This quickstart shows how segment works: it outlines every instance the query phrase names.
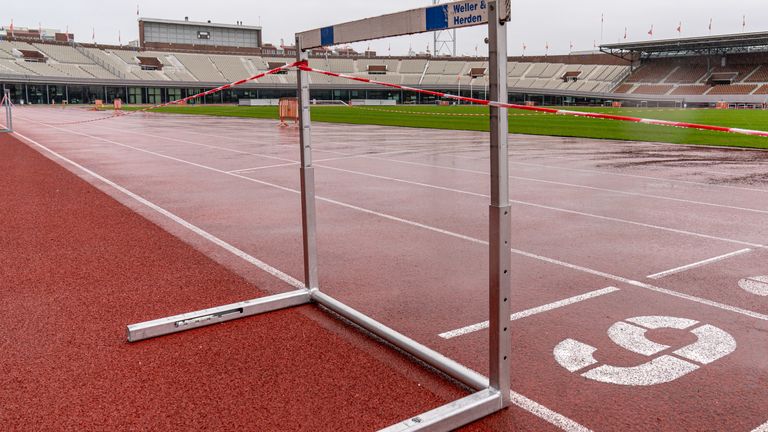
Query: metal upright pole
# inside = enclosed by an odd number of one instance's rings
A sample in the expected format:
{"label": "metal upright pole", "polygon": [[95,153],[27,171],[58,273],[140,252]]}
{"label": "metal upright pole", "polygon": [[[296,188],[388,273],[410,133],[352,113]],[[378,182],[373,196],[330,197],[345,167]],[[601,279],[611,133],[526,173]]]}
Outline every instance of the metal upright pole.
{"label": "metal upright pole", "polygon": [[[510,373],[511,339],[509,330],[510,320],[511,269],[511,209],[509,197],[508,146],[508,120],[507,109],[492,107],[490,111],[491,115],[491,168],[490,241],[490,278],[489,282],[490,302],[490,386],[501,392],[504,406],[510,405]],[[507,33],[506,22],[509,14],[503,10],[509,4],[504,0],[489,2],[489,50],[490,92],[491,100],[504,103],[508,102],[507,83]]]}
{"label": "metal upright pole", "polygon": [[12,117],[12,105],[10,93],[10,89],[5,89],[4,94],[5,92],[5,97],[6,121],[9,132],[13,132]]}
{"label": "metal upright pole", "polygon": [[[300,170],[301,180],[303,243],[305,278],[306,289],[319,289],[317,254],[315,188],[314,169],[312,164],[311,141],[310,92],[308,72],[298,69],[297,74],[299,113],[301,164]],[[302,49],[301,39],[296,37],[297,61],[308,61],[309,53]]]}

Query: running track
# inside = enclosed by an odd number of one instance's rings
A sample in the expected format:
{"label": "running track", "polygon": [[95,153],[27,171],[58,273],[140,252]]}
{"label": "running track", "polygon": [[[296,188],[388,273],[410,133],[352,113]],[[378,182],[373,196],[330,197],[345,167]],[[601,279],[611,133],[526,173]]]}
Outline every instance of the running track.
{"label": "running track", "polygon": [[[519,395],[517,407],[481,423],[494,430],[661,430],[762,431],[768,427],[768,290],[760,277],[768,274],[768,185],[766,152],[543,137],[513,136],[510,152],[514,212],[513,241],[513,390]],[[480,372],[486,373],[487,334],[481,325],[486,319],[488,154],[485,134],[359,126],[315,124],[313,133],[318,187],[320,274],[324,290],[407,335]],[[25,108],[17,110],[15,125],[21,137],[46,155],[54,152],[113,183],[112,187],[62,160],[63,165],[270,294],[289,290],[285,279],[271,277],[209,239],[213,236],[295,279],[302,275],[296,129],[278,129],[273,121],[147,114],[79,125],[66,123],[102,115],[73,109]],[[665,356],[693,370],[674,378],[679,368],[662,368],[668,383],[640,385],[659,374],[645,369],[633,385],[601,382],[584,376],[604,365],[630,369]],[[650,316],[682,318],[697,323],[682,330],[648,329],[641,341],[630,332],[608,335],[609,329],[632,327],[632,318]],[[698,339],[691,332],[704,324],[731,337],[705,347],[710,358],[679,355]],[[595,364],[585,365],[573,350],[565,363],[585,366],[571,373],[555,354],[565,340],[593,346]],[[171,300],[131,319],[132,323],[189,310]],[[137,346],[195,343],[194,332]],[[223,325],[205,332],[237,332],[238,326]],[[368,397],[395,399],[399,394],[378,395],[375,388]],[[156,211],[159,207],[178,216],[175,221]],[[114,184],[134,193],[132,197],[115,189]],[[354,346],[375,345],[356,338]],[[657,346],[652,355],[636,351]],[[136,201],[138,195],[154,207]]]}

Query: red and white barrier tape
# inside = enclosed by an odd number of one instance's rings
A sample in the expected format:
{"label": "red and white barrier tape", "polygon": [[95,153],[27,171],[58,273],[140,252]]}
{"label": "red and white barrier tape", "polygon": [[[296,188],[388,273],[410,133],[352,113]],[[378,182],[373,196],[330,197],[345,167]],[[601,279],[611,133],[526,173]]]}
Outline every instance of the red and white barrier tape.
{"label": "red and white barrier tape", "polygon": [[116,110],[113,115],[99,118],[75,122],[66,123],[50,124],[48,125],[67,125],[93,122],[131,115],[138,113],[142,113],[156,109],[174,105],[183,104],[191,100],[207,96],[213,94],[257,80],[266,76],[274,74],[297,66],[304,63],[300,62],[284,65],[232,83],[228,84],[178,100],[156,105],[133,111],[122,112]]}
{"label": "red and white barrier tape", "polygon": [[396,84],[383,82],[345,74],[326,71],[312,68],[302,63],[297,65],[300,70],[341,78],[403,90],[450,99],[464,101],[487,106],[560,115],[590,118],[613,120],[654,125],[723,132],[746,135],[768,137],[768,132],[763,131],[681,122],[670,121],[597,113],[576,111],[503,103],[492,101],[415,88]]}

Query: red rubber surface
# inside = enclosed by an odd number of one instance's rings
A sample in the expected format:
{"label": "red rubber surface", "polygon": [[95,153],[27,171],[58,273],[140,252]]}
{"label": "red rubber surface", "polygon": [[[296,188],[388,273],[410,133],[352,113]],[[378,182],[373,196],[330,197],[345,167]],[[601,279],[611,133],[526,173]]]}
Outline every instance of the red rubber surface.
{"label": "red rubber surface", "polygon": [[258,289],[5,133],[0,138],[0,208],[2,248],[0,252],[0,324],[4,339],[0,362],[0,424],[4,431],[43,430],[339,430],[367,430],[386,426],[464,395],[461,391],[309,307],[252,318],[227,325],[132,345],[125,342],[125,324],[177,310],[189,310],[261,296]]}
{"label": "red rubber surface", "polygon": [[[514,321],[513,390],[592,430],[751,431],[768,420],[768,360],[768,300],[738,288],[740,279],[767,274],[765,244],[768,237],[768,185],[765,178],[766,152],[588,140],[514,136],[511,147],[514,253],[512,305],[517,312],[613,286],[618,292]],[[318,195],[321,286],[328,292],[377,319],[467,365],[486,374],[487,332],[481,331],[446,340],[438,334],[487,320],[486,286],[487,236],[487,134],[316,124],[313,131]],[[86,129],[43,125],[89,116],[77,110],[17,109],[18,131],[154,202],[292,276],[301,277],[299,197],[289,189],[297,188],[297,130],[277,128],[275,122],[201,117],[144,115],[95,123]],[[648,359],[617,347],[605,333],[616,322],[646,314],[694,319],[727,331],[738,342],[735,352],[671,383],[645,388],[596,383],[568,371],[554,361],[553,348],[569,337],[595,346],[599,362],[624,366],[640,365]],[[286,291],[285,285],[107,187],[107,192],[269,293]],[[556,428],[521,409],[513,409],[480,424],[494,430],[547,430]],[[647,276],[747,248],[749,253],[654,280]],[[330,324],[330,329],[352,347],[379,359],[388,352]],[[120,324],[187,311],[196,305],[170,301]],[[693,342],[688,331],[649,332],[649,339],[678,348]],[[199,334],[226,337],[248,321],[203,330]],[[226,171],[259,168],[236,176]],[[204,307],[227,302],[209,298]],[[179,338],[200,338],[196,331]],[[402,393],[392,392],[387,399],[398,399]],[[312,321],[328,327],[323,317]]]}

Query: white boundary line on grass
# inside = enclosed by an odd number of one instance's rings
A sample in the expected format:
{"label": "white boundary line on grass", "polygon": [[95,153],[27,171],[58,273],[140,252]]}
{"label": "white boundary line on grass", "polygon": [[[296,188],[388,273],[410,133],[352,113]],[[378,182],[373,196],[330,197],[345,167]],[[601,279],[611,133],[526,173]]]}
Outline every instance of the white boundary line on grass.
{"label": "white boundary line on grass", "polygon": [[[275,268],[261,261],[165,209],[138,195],[112,181],[73,161],[37,142],[19,133],[14,134],[20,138],[36,146],[56,158],[72,166],[86,174],[102,182],[195,233],[283,281],[297,288],[305,287],[303,283]],[[532,414],[567,432],[590,432],[592,431],[571,419],[540,404],[515,391],[510,391],[511,397],[514,404]]]}
{"label": "white boundary line on grass", "polygon": [[[768,315],[706,299],[651,285],[623,277],[531,253],[516,249],[511,249],[512,253],[545,262],[635,286],[641,288],[679,298],[768,322]],[[85,137],[141,152],[223,174],[242,179],[276,189],[297,194],[301,193],[297,190],[236,174],[231,174],[219,169],[199,164],[148,150],[135,147],[104,138],[64,129],[34,121],[32,121],[41,125],[64,132]],[[396,222],[427,230],[481,245],[488,246],[488,242],[483,240],[402,218],[331,199],[317,196],[317,200]]]}
{"label": "white boundary line on grass", "polygon": [[[613,287],[603,289],[576,296],[566,299],[512,314],[509,321],[515,321],[575,304],[620,291],[620,289]],[[439,334],[438,336],[444,339],[451,339],[485,329],[489,327],[489,320],[484,322],[475,324],[458,329]]]}
{"label": "white boundary line on grass", "polygon": [[651,275],[647,276],[648,279],[658,280],[671,275],[680,273],[697,268],[738,256],[751,252],[753,250],[748,248],[737,251],[694,263],[672,269]]}

